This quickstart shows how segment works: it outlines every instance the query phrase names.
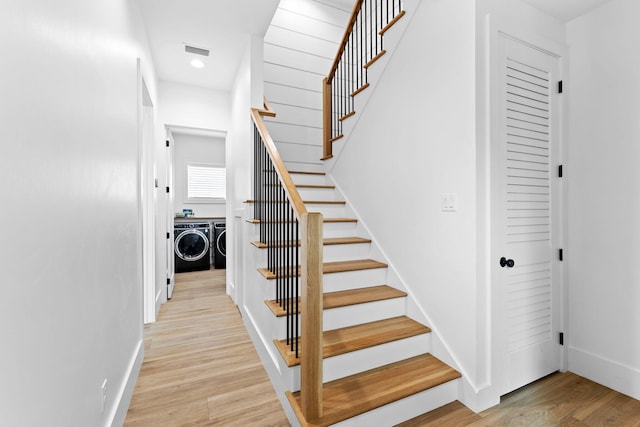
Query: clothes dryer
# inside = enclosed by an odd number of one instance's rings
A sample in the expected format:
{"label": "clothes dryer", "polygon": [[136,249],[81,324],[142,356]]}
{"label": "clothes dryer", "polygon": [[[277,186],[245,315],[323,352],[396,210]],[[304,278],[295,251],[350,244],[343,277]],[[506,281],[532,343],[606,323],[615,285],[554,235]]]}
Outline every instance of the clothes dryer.
{"label": "clothes dryer", "polygon": [[213,225],[214,229],[213,252],[214,262],[213,262],[215,269],[226,269],[226,222],[214,222]]}
{"label": "clothes dryer", "polygon": [[175,273],[191,271],[206,270],[210,269],[210,245],[211,241],[210,236],[210,223],[176,223],[174,228]]}

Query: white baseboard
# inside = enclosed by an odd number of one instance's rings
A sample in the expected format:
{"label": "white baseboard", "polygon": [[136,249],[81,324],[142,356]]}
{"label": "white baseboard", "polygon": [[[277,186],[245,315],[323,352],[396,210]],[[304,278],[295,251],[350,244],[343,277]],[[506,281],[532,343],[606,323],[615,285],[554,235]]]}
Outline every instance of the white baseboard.
{"label": "white baseboard", "polygon": [[624,394],[640,400],[640,370],[636,369],[577,348],[569,348],[568,361],[568,370],[576,374],[584,377],[608,387]]}
{"label": "white baseboard", "polygon": [[495,387],[489,385],[476,389],[464,376],[461,378],[458,396],[458,400],[472,411],[478,413],[490,408],[500,403],[500,396]]}
{"label": "white baseboard", "polygon": [[124,423],[137,380],[144,358],[144,340],[140,340],[136,350],[128,368],[126,379],[118,391],[118,395],[116,401],[118,403],[113,406],[105,424],[105,426],[109,426],[113,427],[122,426]]}

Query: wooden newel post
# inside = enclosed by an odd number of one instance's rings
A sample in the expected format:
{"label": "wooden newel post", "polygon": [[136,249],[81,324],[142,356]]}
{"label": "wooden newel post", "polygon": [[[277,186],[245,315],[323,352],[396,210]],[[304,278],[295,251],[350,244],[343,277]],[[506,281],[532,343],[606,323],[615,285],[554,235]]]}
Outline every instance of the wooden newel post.
{"label": "wooden newel post", "polygon": [[328,81],[328,78],[324,78],[323,81],[323,155],[322,159],[325,160],[332,157],[332,141],[331,143],[332,135],[331,136],[332,129],[332,91],[331,82]]}
{"label": "wooden newel post", "polygon": [[323,218],[321,213],[307,213],[301,217],[301,247],[302,263],[301,271],[301,355],[300,379],[301,383],[301,400],[302,412],[306,420],[314,419],[322,416],[322,344],[323,292],[322,288],[323,238]]}

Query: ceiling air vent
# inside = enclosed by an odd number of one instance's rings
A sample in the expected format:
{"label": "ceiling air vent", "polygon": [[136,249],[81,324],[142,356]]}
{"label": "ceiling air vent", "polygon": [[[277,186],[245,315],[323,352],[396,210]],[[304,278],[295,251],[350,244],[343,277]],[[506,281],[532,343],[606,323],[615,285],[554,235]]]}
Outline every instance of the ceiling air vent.
{"label": "ceiling air vent", "polygon": [[200,48],[188,45],[185,45],[185,52],[204,56],[209,56],[210,51],[207,49]]}

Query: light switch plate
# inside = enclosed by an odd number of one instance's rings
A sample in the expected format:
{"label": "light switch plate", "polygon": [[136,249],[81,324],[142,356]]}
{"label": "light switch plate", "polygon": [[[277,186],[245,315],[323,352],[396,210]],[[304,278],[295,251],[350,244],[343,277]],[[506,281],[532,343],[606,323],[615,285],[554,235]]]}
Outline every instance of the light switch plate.
{"label": "light switch plate", "polygon": [[441,194],[441,210],[444,212],[453,212],[457,211],[458,207],[457,194],[453,193]]}

